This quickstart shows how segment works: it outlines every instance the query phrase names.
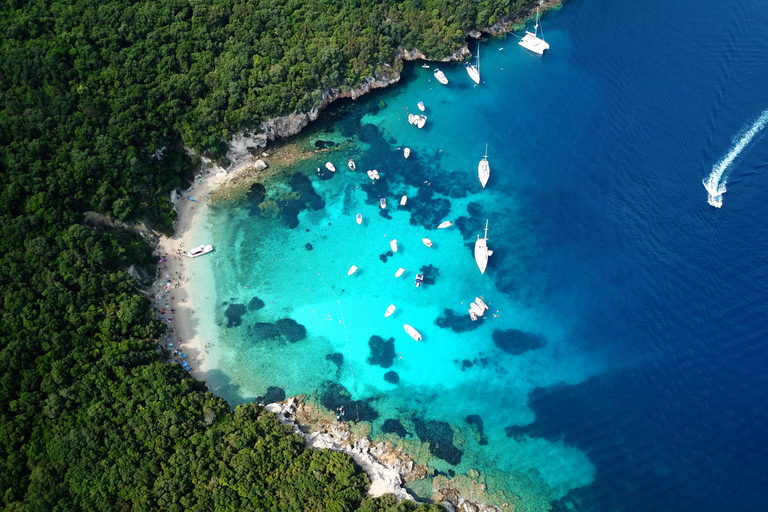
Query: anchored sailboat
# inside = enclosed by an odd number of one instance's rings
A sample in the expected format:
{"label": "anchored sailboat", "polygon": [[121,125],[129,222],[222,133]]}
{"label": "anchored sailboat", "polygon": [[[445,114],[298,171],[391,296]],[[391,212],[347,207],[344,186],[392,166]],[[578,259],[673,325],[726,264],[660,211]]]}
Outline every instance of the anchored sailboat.
{"label": "anchored sailboat", "polygon": [[484,238],[480,238],[479,235],[476,241],[474,251],[475,260],[482,274],[485,272],[489,256],[493,254],[493,251],[489,250],[487,246],[487,242],[488,220],[486,220],[485,234]]}
{"label": "anchored sailboat", "polygon": [[539,8],[537,8],[536,22],[534,26],[534,31],[532,34],[530,31],[526,30],[524,37],[519,41],[519,45],[537,54],[542,55],[547,50],[549,50],[550,46],[547,42],[543,40],[543,30],[542,33],[542,39],[537,36],[539,25]]}
{"label": "anchored sailboat", "polygon": [[488,158],[487,149],[487,143],[486,146],[486,150],[485,154],[483,158],[480,162],[478,166],[478,176],[480,181],[483,188],[485,188],[490,175],[490,169],[489,164],[487,158]]}
{"label": "anchored sailboat", "polygon": [[470,77],[476,84],[480,84],[480,75],[479,68],[480,70],[479,61],[479,44],[478,42],[477,59],[477,67],[468,62],[466,65],[466,69]]}

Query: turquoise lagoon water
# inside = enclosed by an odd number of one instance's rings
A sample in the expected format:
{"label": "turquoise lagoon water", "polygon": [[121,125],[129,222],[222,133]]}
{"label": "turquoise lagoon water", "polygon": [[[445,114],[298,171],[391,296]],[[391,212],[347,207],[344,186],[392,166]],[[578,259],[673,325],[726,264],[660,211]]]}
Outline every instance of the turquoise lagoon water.
{"label": "turquoise lagoon water", "polygon": [[[765,444],[760,441],[768,420],[756,405],[764,394],[767,238],[764,230],[767,151],[759,120],[768,103],[764,88],[768,74],[761,48],[768,48],[768,13],[754,2],[621,5],[598,0],[572,2],[542,20],[551,51],[542,58],[524,51],[513,37],[482,42],[480,87],[474,86],[461,66],[443,66],[450,85],[437,84],[431,70],[408,64],[399,85],[333,108],[297,138],[301,145],[334,145],[329,150],[282,170],[240,202],[214,205],[205,223],[217,253],[200,264],[194,285],[214,298],[199,307],[201,329],[210,343],[217,392],[233,404],[280,397],[273,388],[311,396],[350,421],[369,421],[374,437],[397,431],[404,439],[430,442],[429,465],[448,477],[479,469],[495,498],[522,504],[524,509],[639,510],[652,502],[660,510],[765,509]],[[476,267],[471,249],[488,218],[491,256],[485,276]],[[720,186],[728,183],[722,210],[711,209],[702,183],[717,171]],[[483,320],[471,323],[466,309],[477,295],[491,306]],[[492,177],[483,191],[477,178],[477,165],[487,145]],[[427,125],[422,131],[406,122],[420,100],[426,104]],[[412,324],[425,338],[417,343],[402,328]],[[374,183],[365,175],[367,169],[377,169],[382,178]],[[425,285],[414,287],[415,273],[425,273]],[[323,170],[326,160],[335,163],[336,174]],[[442,220],[453,220],[454,227],[435,229]],[[357,162],[357,172],[346,169],[349,157]],[[391,303],[398,309],[387,319],[383,314]],[[397,239],[398,251],[390,254],[390,240]]]}

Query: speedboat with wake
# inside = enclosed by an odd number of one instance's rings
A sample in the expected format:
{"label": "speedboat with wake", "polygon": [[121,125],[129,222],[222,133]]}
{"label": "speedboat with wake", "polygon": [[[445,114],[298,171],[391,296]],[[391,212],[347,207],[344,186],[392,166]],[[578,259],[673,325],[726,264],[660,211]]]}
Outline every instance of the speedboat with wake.
{"label": "speedboat with wake", "polygon": [[721,208],[722,206],[722,195],[720,194],[715,195],[709,194],[708,199],[708,203],[712,206],[717,208]]}
{"label": "speedboat with wake", "polygon": [[407,324],[404,324],[404,328],[407,333],[416,341],[418,341],[422,340],[422,335],[411,326]]}
{"label": "speedboat with wake", "polygon": [[486,221],[485,238],[480,238],[478,233],[474,249],[474,254],[476,262],[482,274],[485,272],[489,256],[493,254],[493,251],[489,250],[487,246],[487,242],[488,220]]}

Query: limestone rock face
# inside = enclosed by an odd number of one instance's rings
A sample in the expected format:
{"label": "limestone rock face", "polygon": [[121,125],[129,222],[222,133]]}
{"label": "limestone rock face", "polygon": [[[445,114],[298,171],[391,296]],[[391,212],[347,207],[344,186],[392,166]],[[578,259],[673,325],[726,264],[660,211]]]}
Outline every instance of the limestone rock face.
{"label": "limestone rock face", "polygon": [[292,425],[294,433],[300,434],[305,438],[307,446],[319,449],[329,449],[348,453],[369,476],[371,480],[370,493],[373,497],[392,492],[399,501],[405,499],[416,501],[402,485],[404,477],[410,476],[414,463],[406,454],[397,451],[391,443],[373,443],[366,437],[359,437],[352,433],[348,424],[336,421],[326,421],[317,417],[316,424],[310,426],[319,429],[305,434],[299,428],[300,424],[307,427],[299,418],[312,418],[317,416],[307,409],[303,401],[295,396],[283,402],[266,405],[267,410],[276,414],[280,423]]}

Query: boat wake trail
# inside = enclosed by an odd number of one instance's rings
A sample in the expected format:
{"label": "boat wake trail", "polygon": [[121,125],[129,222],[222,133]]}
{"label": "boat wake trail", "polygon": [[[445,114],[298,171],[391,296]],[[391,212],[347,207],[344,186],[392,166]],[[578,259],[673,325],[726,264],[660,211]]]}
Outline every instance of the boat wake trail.
{"label": "boat wake trail", "polygon": [[722,200],[720,196],[726,191],[726,184],[732,163],[735,159],[764,127],[768,122],[768,109],[766,109],[748,130],[741,132],[730,151],[714,166],[709,176],[702,181],[709,194],[709,203],[719,207]]}

